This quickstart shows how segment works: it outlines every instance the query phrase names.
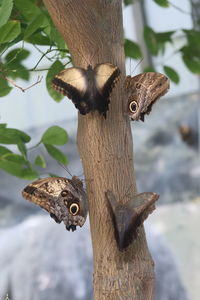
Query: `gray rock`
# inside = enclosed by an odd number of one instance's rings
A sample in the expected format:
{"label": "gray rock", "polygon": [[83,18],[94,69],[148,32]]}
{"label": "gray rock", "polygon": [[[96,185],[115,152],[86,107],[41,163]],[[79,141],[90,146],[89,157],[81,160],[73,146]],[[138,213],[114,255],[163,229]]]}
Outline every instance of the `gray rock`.
{"label": "gray rock", "polygon": [[[19,300],[23,299],[30,300],[61,300],[65,299],[76,300],[87,300],[92,299],[92,251],[91,247],[88,223],[80,230],[75,233],[67,232],[63,226],[56,225],[48,216],[35,216],[26,220],[20,224],[11,228],[1,229],[0,234],[0,299],[4,299],[8,291],[12,296],[12,300]],[[174,258],[170,251],[161,237],[153,234],[151,230],[148,230],[147,235],[148,237],[150,250],[155,261],[157,278],[157,285],[156,300],[188,300],[186,293],[179,276]]]}

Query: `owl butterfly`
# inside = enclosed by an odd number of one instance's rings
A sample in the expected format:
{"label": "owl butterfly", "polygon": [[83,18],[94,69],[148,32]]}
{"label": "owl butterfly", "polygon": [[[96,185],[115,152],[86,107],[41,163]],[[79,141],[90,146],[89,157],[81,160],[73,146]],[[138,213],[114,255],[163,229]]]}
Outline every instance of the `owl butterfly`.
{"label": "owl butterfly", "polygon": [[152,105],[162,96],[167,93],[170,86],[169,79],[164,75],[159,73],[153,72],[148,72],[137,75],[133,77],[127,75],[125,82],[125,87],[127,91],[128,95],[128,113],[132,120],[140,120],[144,121],[145,114],[149,114],[152,108]]}
{"label": "owl butterfly", "polygon": [[111,191],[106,191],[106,197],[108,201],[111,215],[114,228],[114,233],[117,244],[120,251],[121,251],[130,245],[133,240],[137,238],[137,230],[138,228],[155,208],[155,202],[159,198],[159,194],[148,192],[141,193],[136,195],[130,200],[124,204],[118,202],[115,197]]}
{"label": "owl butterfly", "polygon": [[85,222],[87,215],[88,208],[87,203],[87,197],[85,192],[83,188],[83,184],[81,180],[77,177],[73,175],[72,179],[68,179],[63,177],[52,177],[40,179],[26,186],[22,192],[22,196],[26,199],[38,205],[42,208],[49,212],[50,216],[58,223],[64,222],[67,230],[76,230],[76,226],[82,227]]}
{"label": "owl butterfly", "polygon": [[83,115],[96,110],[105,117],[108,110],[109,102],[110,95],[114,86],[119,78],[120,72],[119,68],[109,63],[105,63],[101,64],[97,64],[94,68],[90,65],[85,69],[77,67],[74,67],[66,69],[57,74],[53,79],[52,84],[53,88],[59,92],[65,95],[72,100],[75,106],[79,111]]}

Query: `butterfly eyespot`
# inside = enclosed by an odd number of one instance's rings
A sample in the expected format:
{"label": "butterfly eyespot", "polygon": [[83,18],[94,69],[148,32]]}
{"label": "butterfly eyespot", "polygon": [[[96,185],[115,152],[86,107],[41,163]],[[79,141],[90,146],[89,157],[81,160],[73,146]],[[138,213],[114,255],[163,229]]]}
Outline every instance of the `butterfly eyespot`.
{"label": "butterfly eyespot", "polygon": [[72,203],[69,208],[69,212],[73,215],[76,215],[79,211],[79,205],[76,203]]}
{"label": "butterfly eyespot", "polygon": [[61,192],[61,196],[64,197],[66,197],[68,195],[68,191],[65,190]]}
{"label": "butterfly eyespot", "polygon": [[131,103],[130,101],[129,108],[132,113],[135,113],[137,111],[138,107],[138,105],[136,101],[132,101]]}

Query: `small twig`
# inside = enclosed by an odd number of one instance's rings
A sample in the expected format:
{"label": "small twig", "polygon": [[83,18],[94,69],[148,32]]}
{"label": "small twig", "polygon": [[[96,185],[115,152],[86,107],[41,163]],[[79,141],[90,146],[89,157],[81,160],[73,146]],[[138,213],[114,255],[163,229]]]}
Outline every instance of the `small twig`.
{"label": "small twig", "polygon": [[9,82],[14,86],[17,88],[18,88],[23,92],[24,92],[34,86],[41,82],[41,81],[43,77],[44,76],[38,76],[37,81],[31,85],[25,88],[23,88],[20,86],[16,84],[16,82],[9,78],[5,76],[4,79],[5,79]]}
{"label": "small twig", "polygon": [[176,9],[182,13],[189,15],[193,16],[191,15],[193,15],[192,12],[186,11],[180,7],[169,1],[168,2],[172,7]]}

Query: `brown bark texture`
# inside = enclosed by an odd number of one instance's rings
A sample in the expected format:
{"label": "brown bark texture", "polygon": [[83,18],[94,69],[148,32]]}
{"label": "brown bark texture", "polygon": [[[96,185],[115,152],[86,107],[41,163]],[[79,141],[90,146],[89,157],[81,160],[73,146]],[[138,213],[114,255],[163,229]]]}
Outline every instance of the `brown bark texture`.
{"label": "brown bark texture", "polygon": [[79,115],[77,141],[86,179],[89,204],[89,210],[94,263],[93,283],[94,291],[94,300],[154,300],[154,271],[153,262],[148,250],[144,231],[142,225],[139,231],[138,237],[125,251],[119,251],[116,244],[113,227],[105,194],[106,190],[111,190],[119,201],[127,202],[136,192],[136,187],[134,175],[133,160],[132,138],[129,119],[126,113],[127,105],[123,84],[125,77],[125,63],[123,43],[123,31],[122,8],[121,0],[43,0],[57,28],[65,39],[73,60],[74,66],[85,67],[90,63],[93,67],[98,63],[109,62],[119,67],[122,73],[121,78],[112,92],[110,104],[106,119],[97,112],[90,113],[85,116]]}

